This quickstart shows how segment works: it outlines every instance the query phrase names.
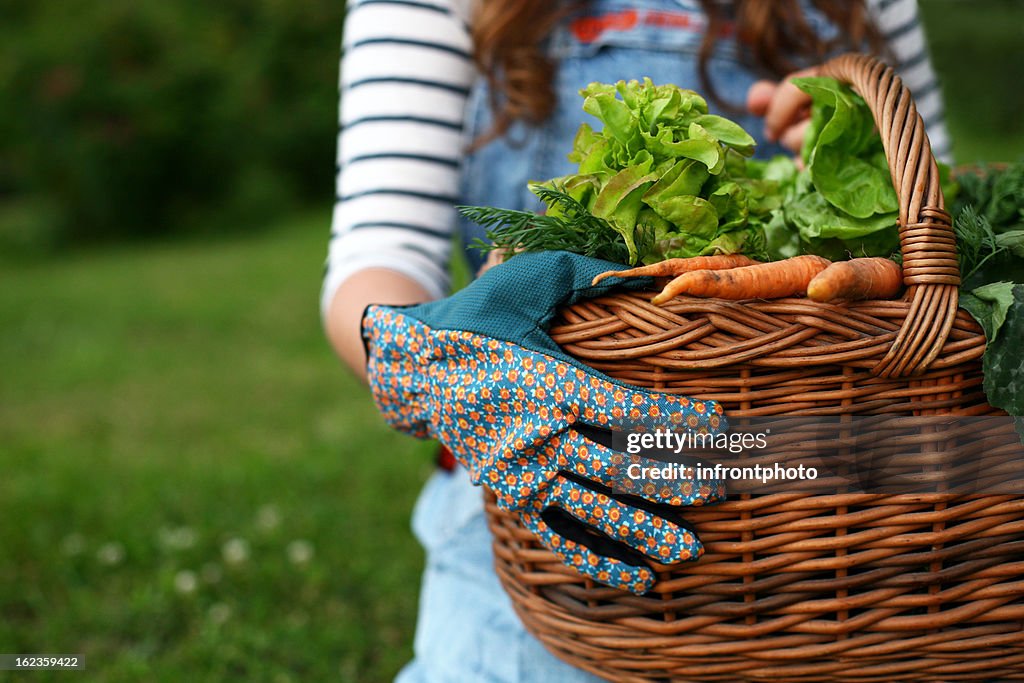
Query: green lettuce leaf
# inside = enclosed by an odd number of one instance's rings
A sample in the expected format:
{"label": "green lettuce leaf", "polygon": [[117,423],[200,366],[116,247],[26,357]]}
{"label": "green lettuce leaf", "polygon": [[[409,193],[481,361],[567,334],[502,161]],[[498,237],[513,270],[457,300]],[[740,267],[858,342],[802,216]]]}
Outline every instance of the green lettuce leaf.
{"label": "green lettuce leaf", "polygon": [[863,100],[848,87],[831,78],[795,78],[794,83],[812,97],[812,122],[802,152],[814,186],[828,202],[838,209],[855,218],[868,218],[876,214],[895,212],[898,208],[898,200],[890,178],[881,141],[875,129],[873,117]]}
{"label": "green lettuce leaf", "polygon": [[[547,181],[538,185],[563,191],[622,237],[631,265],[638,261],[649,262],[669,254],[681,256],[705,253],[731,253],[752,248],[750,255],[765,258],[764,224],[769,213],[779,205],[777,179],[751,180],[746,177],[745,157],[753,153],[754,139],[744,129],[726,118],[708,113],[707,102],[695,92],[672,85],[656,85],[649,79],[612,84],[592,83],[582,90],[583,109],[602,124],[599,129],[584,122],[577,131],[569,159],[578,165],[577,173]],[[560,206],[549,206],[549,215],[559,216]],[[645,239],[636,239],[641,229]]]}

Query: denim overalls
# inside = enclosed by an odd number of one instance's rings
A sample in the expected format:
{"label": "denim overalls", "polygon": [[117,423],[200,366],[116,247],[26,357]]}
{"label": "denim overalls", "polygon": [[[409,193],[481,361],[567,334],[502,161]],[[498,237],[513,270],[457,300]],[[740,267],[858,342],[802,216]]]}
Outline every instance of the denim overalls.
{"label": "denim overalls", "polygon": [[[592,81],[610,82],[649,77],[656,83],[672,83],[701,92],[697,56],[706,21],[697,0],[597,0],[561,23],[550,38],[549,51],[560,63],[555,87],[559,103],[551,119],[539,128],[514,127],[507,136],[479,150],[464,160],[461,202],[529,210],[540,206],[527,187],[527,182],[563,175],[575,171],[566,159],[579,124],[588,118],[595,127],[599,124],[582,111],[578,90]],[[490,534],[484,519],[481,489],[472,486],[464,469],[458,467],[453,473],[437,472],[428,483],[415,507],[413,527],[427,554],[415,644],[416,659],[399,674],[398,683],[471,683],[491,681],[505,683],[591,683],[601,680],[559,661],[523,629],[494,573]],[[721,98],[742,107],[751,84],[764,75],[751,72],[739,62],[738,47],[727,31],[709,62],[709,75]],[[486,85],[475,86],[467,106],[467,133],[470,140],[491,126]],[[758,139],[762,136],[763,120],[728,113]],[[805,6],[807,19],[823,34],[835,31],[820,14]],[[465,242],[484,235],[476,225],[462,225]],[[783,151],[775,145],[758,144],[759,158]],[[483,259],[479,251],[467,250],[474,272]],[[708,99],[712,113],[718,108]]]}

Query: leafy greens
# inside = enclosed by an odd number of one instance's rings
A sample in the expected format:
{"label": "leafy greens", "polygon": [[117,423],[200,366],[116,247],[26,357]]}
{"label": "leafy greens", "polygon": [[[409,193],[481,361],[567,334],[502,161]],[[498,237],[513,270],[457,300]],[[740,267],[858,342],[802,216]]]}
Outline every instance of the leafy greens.
{"label": "leafy greens", "polygon": [[[709,113],[705,100],[694,92],[671,85],[655,85],[649,80],[590,85],[582,91],[584,110],[604,124],[598,131],[585,122],[578,130],[569,159],[578,165],[577,173],[530,185],[547,207],[545,215],[486,207],[459,207],[464,215],[486,227],[492,245],[477,244],[481,248],[502,248],[513,252],[563,249],[622,263],[651,263],[674,257],[740,253],[762,260],[813,252],[837,261],[852,256],[898,256],[898,200],[892,185],[883,146],[867,104],[847,86],[826,78],[804,78],[793,81],[812,97],[812,117],[802,154],[803,168],[782,155],[767,161],[751,160],[755,140],[736,123]],[[960,302],[982,325],[988,342],[983,360],[984,388],[991,404],[1017,416],[1024,414],[1024,262],[1024,167],[1024,162],[961,177],[958,190],[945,166],[939,164],[945,197],[958,199],[952,211],[963,280]]]}
{"label": "leafy greens", "polygon": [[[604,124],[598,131],[585,122],[579,127],[569,159],[578,164],[578,172],[534,186],[566,193],[619,234],[627,250],[626,263],[653,262],[668,258],[725,253],[744,253],[756,258],[766,258],[763,227],[774,204],[769,198],[776,189],[746,173],[746,156],[751,155],[756,141],[735,122],[709,113],[706,101],[695,92],[672,85],[655,85],[649,79],[611,84],[593,83],[581,91],[584,110]],[[548,203],[547,216],[562,216],[562,205]]]}

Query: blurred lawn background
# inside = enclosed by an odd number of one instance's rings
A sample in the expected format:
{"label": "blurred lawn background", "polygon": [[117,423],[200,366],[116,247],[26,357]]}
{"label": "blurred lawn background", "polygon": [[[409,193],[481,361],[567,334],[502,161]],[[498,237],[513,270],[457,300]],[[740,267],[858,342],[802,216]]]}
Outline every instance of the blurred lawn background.
{"label": "blurred lawn background", "polygon": [[[422,554],[407,528],[413,500],[431,469],[431,447],[386,431],[362,389],[341,370],[321,336],[316,303],[328,227],[334,151],[336,61],[342,3],[323,0],[152,4],[116,0],[29,4],[0,0],[4,10],[0,105],[0,614],[0,653],[84,653],[90,681],[223,681],[388,681],[410,655]],[[937,67],[943,79],[958,163],[1024,157],[1024,92],[1016,82],[1024,70],[1024,3],[1011,0],[925,0],[922,4]],[[62,675],[41,673],[30,680],[56,680]]]}

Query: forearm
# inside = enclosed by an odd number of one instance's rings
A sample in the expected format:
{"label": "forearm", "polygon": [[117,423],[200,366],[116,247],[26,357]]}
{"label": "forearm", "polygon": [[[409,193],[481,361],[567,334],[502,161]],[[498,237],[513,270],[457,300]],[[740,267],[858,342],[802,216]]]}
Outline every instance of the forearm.
{"label": "forearm", "polygon": [[421,303],[432,299],[428,292],[415,280],[397,271],[385,268],[366,268],[346,278],[338,288],[331,301],[324,321],[326,333],[335,351],[345,364],[349,366],[362,381],[366,381],[366,358],[361,336],[361,322],[364,309],[371,304],[402,305]]}

